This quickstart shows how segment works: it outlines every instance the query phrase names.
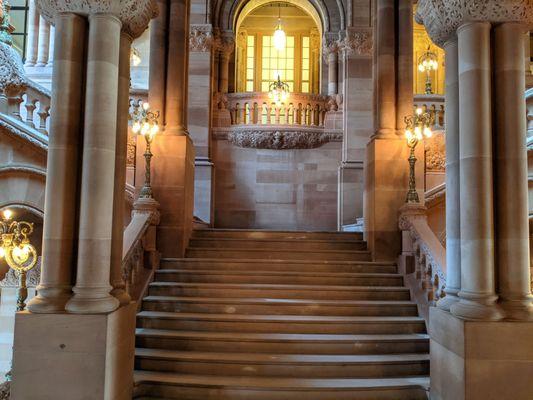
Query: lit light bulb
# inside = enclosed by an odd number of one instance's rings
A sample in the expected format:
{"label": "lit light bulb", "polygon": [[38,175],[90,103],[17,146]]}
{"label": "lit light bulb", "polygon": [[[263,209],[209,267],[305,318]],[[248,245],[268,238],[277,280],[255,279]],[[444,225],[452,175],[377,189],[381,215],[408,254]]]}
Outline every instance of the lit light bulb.
{"label": "lit light bulb", "polygon": [[405,131],[405,135],[407,140],[410,141],[413,139],[413,134],[411,130],[410,129],[406,129]]}
{"label": "lit light bulb", "polygon": [[417,115],[421,115],[423,111],[422,108],[421,109],[420,107],[416,109],[416,113]]}
{"label": "lit light bulb", "polygon": [[24,254],[22,249],[21,248],[17,246],[18,247],[14,247],[12,252],[14,257],[20,259],[23,255]]}
{"label": "lit light bulb", "polygon": [[149,108],[150,107],[148,102],[144,102],[142,105],[142,106],[144,110],[148,110]]}
{"label": "lit light bulb", "polygon": [[278,27],[274,33],[274,37],[273,38],[274,42],[274,46],[278,51],[282,51],[285,49],[286,43],[286,35],[284,31],[282,30],[281,25],[278,25]]}
{"label": "lit light bulb", "polygon": [[422,138],[422,132],[421,128],[417,126],[414,131],[416,139],[421,140]]}
{"label": "lit light bulb", "polygon": [[419,64],[418,68],[420,72],[424,72],[425,70],[424,66],[421,64]]}
{"label": "lit light bulb", "polygon": [[13,214],[13,212],[11,210],[7,209],[3,211],[3,215],[6,220],[10,220]]}
{"label": "lit light bulb", "polygon": [[432,136],[432,131],[429,127],[425,127],[424,130],[424,135],[429,138],[430,137]]}
{"label": "lit light bulb", "polygon": [[0,259],[4,257],[5,255],[5,251],[3,247],[0,247]]}
{"label": "lit light bulb", "polygon": [[139,122],[135,122],[132,127],[132,129],[133,133],[137,134],[137,132],[138,134],[141,128],[141,126]]}

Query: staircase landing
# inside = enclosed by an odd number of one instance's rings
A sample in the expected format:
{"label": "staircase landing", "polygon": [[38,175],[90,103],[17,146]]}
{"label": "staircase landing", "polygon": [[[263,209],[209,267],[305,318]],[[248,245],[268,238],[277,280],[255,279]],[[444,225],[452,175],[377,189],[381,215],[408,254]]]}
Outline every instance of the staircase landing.
{"label": "staircase landing", "polygon": [[308,400],[426,400],[429,381],[429,342],[424,323],[394,263],[374,262],[359,233],[226,230],[200,230],[194,232],[185,259],[163,259],[137,317],[135,391],[135,399],[221,400],[287,400],[304,398]]}

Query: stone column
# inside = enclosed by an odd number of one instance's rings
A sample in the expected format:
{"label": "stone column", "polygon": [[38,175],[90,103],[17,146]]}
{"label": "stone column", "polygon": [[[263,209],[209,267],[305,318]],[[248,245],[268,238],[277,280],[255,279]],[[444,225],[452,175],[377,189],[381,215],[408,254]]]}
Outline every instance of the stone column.
{"label": "stone column", "polygon": [[54,53],[55,27],[51,25],[50,30],[49,50],[47,66],[52,67],[53,65]]}
{"label": "stone column", "polygon": [[151,22],[150,29],[150,47],[149,70],[149,90],[148,97],[150,106],[154,110],[159,110],[161,114],[161,119],[160,124],[164,127],[165,93],[166,59],[166,43],[168,30],[167,27],[168,20],[167,11],[167,2],[163,0],[158,1],[159,15]]}
{"label": "stone column", "polygon": [[90,14],[89,19],[89,33],[87,63],[87,87],[85,103],[85,116],[82,176],[80,200],[78,261],[76,283],[73,289],[74,295],[65,307],[69,312],[83,314],[111,312],[119,306],[119,301],[110,294],[110,270],[113,206],[117,120],[118,81],[121,21],[115,16],[110,14]]}
{"label": "stone column", "polygon": [[71,271],[75,265],[76,244],[77,194],[81,141],[81,124],[84,69],[84,46],[78,45],[86,40],[86,22],[83,17],[66,13],[57,15],[55,20],[57,40],[55,42],[56,61],[52,81],[52,95],[47,166],[47,179],[45,199],[45,208],[41,281],[38,287],[38,295],[29,302],[28,309],[34,313],[53,313],[64,312],[65,305],[71,295],[72,277]]}
{"label": "stone column", "polygon": [[452,304],[458,301],[458,293],[461,288],[461,239],[460,206],[461,202],[460,189],[460,169],[459,122],[460,118],[458,64],[458,45],[456,35],[444,45],[446,61],[446,112],[445,117],[446,135],[446,280],[445,297],[438,301],[437,306],[445,310],[449,311]]}
{"label": "stone column", "polygon": [[460,179],[461,201],[460,213],[461,235],[461,289],[459,293],[460,301],[452,305],[451,312],[459,317],[467,319],[497,320],[502,318],[502,313],[496,305],[497,296],[495,291],[494,225],[492,158],[491,68],[490,35],[491,24],[487,22],[473,22],[464,24],[457,30],[458,40],[459,70],[460,144]]}
{"label": "stone column", "polygon": [[219,64],[219,83],[218,87],[220,93],[228,93],[229,85],[229,69],[230,57],[233,52],[234,48],[234,41],[232,37],[225,34],[222,38],[222,42],[220,47]]}
{"label": "stone column", "polygon": [[[412,0],[399,0],[398,5],[398,33],[397,38],[398,42],[397,47],[398,51],[397,58],[397,66],[396,78],[397,82],[396,101],[396,131],[403,136],[405,128],[405,117],[413,114],[413,18],[413,13]],[[423,169],[421,165],[419,169],[420,173],[418,179],[423,179]]]}
{"label": "stone column", "polygon": [[170,0],[168,38],[168,54],[167,65],[165,115],[165,130],[166,134],[187,135],[187,120],[188,62],[189,20],[189,0]]}
{"label": "stone column", "polygon": [[387,136],[394,135],[396,131],[396,84],[395,80],[396,74],[395,45],[395,0],[377,0],[376,25],[376,29],[374,42],[375,50],[375,58],[376,102],[376,135],[381,136]]}
{"label": "stone column", "polygon": [[125,305],[129,303],[131,299],[125,289],[125,284],[122,278],[122,268],[124,225],[124,218],[126,175],[126,166],[128,135],[129,88],[130,84],[130,53],[132,42],[132,38],[128,33],[122,32],[120,40],[119,69],[118,95],[117,114],[117,129],[116,138],[114,186],[112,239],[111,256],[111,274],[110,281],[113,288],[111,294],[118,299],[121,305]]}
{"label": "stone column", "polygon": [[30,0],[29,3],[28,15],[27,34],[26,55],[25,66],[34,66],[37,60],[37,56],[39,37],[38,35],[39,31],[39,14],[36,9],[35,0]]}
{"label": "stone column", "polygon": [[338,92],[338,47],[333,48],[328,48],[329,52],[327,53],[328,73],[328,95],[336,95]]}
{"label": "stone column", "polygon": [[533,315],[533,307],[530,283],[530,268],[528,206],[528,168],[526,138],[526,107],[524,90],[525,84],[523,33],[528,29],[525,25],[514,23],[504,23],[494,27],[494,109],[496,117],[494,152],[495,156],[495,201],[497,230],[495,243],[497,258],[499,293],[502,307],[506,313],[506,318],[518,320],[531,319]]}
{"label": "stone column", "polygon": [[41,16],[39,20],[39,29],[38,48],[38,52],[36,66],[46,66],[48,60],[49,52],[50,30],[50,23],[48,22]]}

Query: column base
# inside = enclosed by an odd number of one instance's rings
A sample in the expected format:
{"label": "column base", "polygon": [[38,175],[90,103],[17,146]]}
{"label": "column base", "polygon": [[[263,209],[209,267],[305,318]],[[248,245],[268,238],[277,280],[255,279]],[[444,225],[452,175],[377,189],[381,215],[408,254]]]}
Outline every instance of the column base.
{"label": "column base", "polygon": [[41,315],[25,312],[16,314],[13,372],[13,381],[11,385],[11,400],[39,400],[58,399],[81,400],[89,398],[108,400],[128,400],[132,399],[136,307],[134,302],[107,315],[87,315],[57,314]]}
{"label": "column base", "polygon": [[533,296],[524,296],[523,298],[517,299],[501,299],[499,304],[505,312],[505,319],[519,321],[533,321]]}
{"label": "column base", "polygon": [[465,294],[462,292],[459,293],[460,300],[450,307],[450,312],[455,316],[459,318],[468,320],[491,321],[497,321],[504,318],[504,314],[500,307],[496,303],[496,299],[495,295],[490,298],[474,299],[470,300],[464,298]]}
{"label": "column base", "polygon": [[37,286],[38,294],[28,302],[27,309],[33,313],[46,314],[60,313],[65,312],[65,306],[72,296],[72,288],[69,286],[60,287],[56,286],[52,287],[44,285]]}
{"label": "column base", "polygon": [[124,287],[115,287],[110,293],[111,295],[119,301],[119,306],[124,306],[130,303],[131,299],[130,295],[126,292]]}
{"label": "column base", "polygon": [[112,287],[103,288],[99,287],[89,287],[85,288],[77,287],[73,287],[74,295],[68,302],[65,307],[65,310],[71,313],[78,314],[101,314],[113,312],[119,307],[119,301],[109,293]]}
{"label": "column base", "polygon": [[529,400],[533,391],[533,349],[531,342],[533,323],[503,321],[497,322],[465,321],[456,317],[450,313],[431,306],[429,328],[431,340],[431,386],[430,399],[435,400],[475,400],[498,399]]}
{"label": "column base", "polygon": [[458,291],[453,291],[455,292],[447,292],[445,296],[437,301],[436,306],[441,309],[449,312],[452,306],[460,301],[460,299],[457,295]]}

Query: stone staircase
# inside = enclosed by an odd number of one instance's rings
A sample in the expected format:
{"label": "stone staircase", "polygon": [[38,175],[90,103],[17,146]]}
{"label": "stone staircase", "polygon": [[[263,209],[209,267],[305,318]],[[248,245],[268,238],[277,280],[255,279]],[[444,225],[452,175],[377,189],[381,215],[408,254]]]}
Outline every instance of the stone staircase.
{"label": "stone staircase", "polygon": [[426,400],[429,381],[429,343],[424,320],[420,318],[395,264],[372,262],[370,253],[358,233],[245,231],[239,230],[195,230],[185,259],[165,259],[151,284],[137,321],[135,375],[135,399],[223,400],[349,400],[355,399]]}

